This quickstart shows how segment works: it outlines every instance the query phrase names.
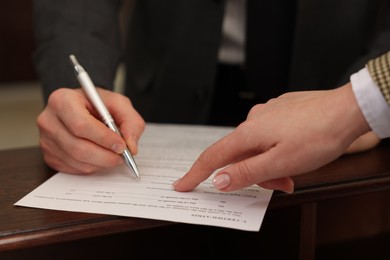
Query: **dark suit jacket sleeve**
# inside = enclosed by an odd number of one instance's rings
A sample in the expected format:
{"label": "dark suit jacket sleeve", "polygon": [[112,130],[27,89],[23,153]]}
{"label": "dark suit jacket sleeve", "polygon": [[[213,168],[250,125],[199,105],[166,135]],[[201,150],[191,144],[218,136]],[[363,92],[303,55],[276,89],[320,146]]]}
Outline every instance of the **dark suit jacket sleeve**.
{"label": "dark suit jacket sleeve", "polygon": [[370,32],[367,36],[366,47],[364,54],[351,65],[340,85],[344,84],[349,81],[349,76],[356,72],[365,66],[367,62],[378,57],[382,55],[390,50],[390,1],[385,0],[381,1],[378,1],[378,11],[375,18],[374,26],[370,28]]}
{"label": "dark suit jacket sleeve", "polygon": [[78,87],[73,70],[69,62],[69,54],[75,54],[79,61],[88,72],[96,85],[108,88],[112,88],[116,69],[120,59],[119,22],[118,15],[121,4],[120,0],[34,0],[34,28],[37,47],[33,57],[36,71],[42,83],[46,101],[51,92],[61,87]]}

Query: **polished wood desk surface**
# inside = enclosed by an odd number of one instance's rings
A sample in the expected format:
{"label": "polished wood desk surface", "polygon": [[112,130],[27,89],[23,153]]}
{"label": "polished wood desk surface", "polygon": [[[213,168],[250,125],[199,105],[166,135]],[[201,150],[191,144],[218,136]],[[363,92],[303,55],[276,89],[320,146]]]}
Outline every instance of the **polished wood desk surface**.
{"label": "polished wood desk surface", "polygon": [[[0,239],[0,252],[75,240],[85,238],[89,238],[112,234],[172,225],[178,225],[172,222],[133,218],[48,210],[12,206],[15,202],[37,187],[55,173],[44,165],[39,147],[28,148],[0,151]],[[328,199],[390,189],[390,142],[384,141],[376,148],[367,152],[344,156],[324,167],[309,174],[302,175],[295,178],[296,188],[294,194],[286,194],[275,191],[268,210],[272,210],[295,205],[301,205]]]}

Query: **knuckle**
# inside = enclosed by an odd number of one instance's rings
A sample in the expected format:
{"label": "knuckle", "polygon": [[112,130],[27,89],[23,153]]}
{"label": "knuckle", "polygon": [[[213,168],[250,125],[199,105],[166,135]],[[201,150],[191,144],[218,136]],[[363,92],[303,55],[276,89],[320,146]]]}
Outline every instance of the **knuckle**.
{"label": "knuckle", "polygon": [[252,154],[256,153],[258,149],[258,148],[255,144],[257,143],[256,139],[257,139],[255,134],[253,130],[256,127],[254,122],[252,121],[245,121],[238,126],[235,131],[236,131],[238,138],[242,141],[246,148],[247,152],[247,153]]}
{"label": "knuckle", "polygon": [[49,124],[47,124],[48,120],[47,122],[46,117],[44,113],[40,113],[36,119],[36,125],[37,125],[39,129],[43,130],[47,130]]}
{"label": "knuckle", "polygon": [[123,159],[117,154],[112,154],[112,156],[108,156],[106,157],[105,166],[110,168],[113,167],[117,166],[123,162]]}
{"label": "knuckle", "polygon": [[75,118],[73,122],[67,126],[69,130],[73,135],[81,137],[85,137],[89,135],[90,135],[90,126],[86,121],[77,119]]}
{"label": "knuckle", "polygon": [[253,177],[253,175],[246,161],[243,161],[238,164],[238,180],[240,185],[245,186],[250,185],[255,183]]}
{"label": "knuckle", "polygon": [[49,95],[48,100],[48,104],[52,106],[55,105],[62,103],[63,99],[63,97],[66,93],[68,91],[64,88],[61,88],[54,91]]}
{"label": "knuckle", "polygon": [[[268,100],[267,103],[268,104],[274,104],[278,102],[278,98],[272,98]],[[283,94],[279,97],[283,97],[286,95],[284,94]]]}
{"label": "knuckle", "polygon": [[126,96],[116,93],[119,103],[120,101],[123,104],[131,105],[132,107],[132,103],[130,99],[131,98],[129,98]]}
{"label": "knuckle", "polygon": [[141,116],[139,120],[139,121],[136,122],[137,126],[137,128],[139,128],[142,133],[145,129],[145,122],[143,118]]}
{"label": "knuckle", "polygon": [[47,107],[48,107],[55,111],[61,111],[69,108],[73,103],[75,99],[75,98],[79,98],[82,97],[78,94],[76,94],[76,90],[75,89],[65,88],[59,88],[51,93],[48,98]]}
{"label": "knuckle", "polygon": [[38,118],[36,122],[39,132],[39,139],[40,141],[45,140],[55,140],[59,138],[59,134],[56,128],[53,128],[51,123],[47,120],[40,118]]}
{"label": "knuckle", "polygon": [[239,125],[238,126],[236,129],[237,133],[241,136],[245,136],[251,133],[250,128],[251,130],[252,121],[245,121],[243,122]]}
{"label": "knuckle", "polygon": [[214,157],[210,156],[208,152],[202,152],[198,158],[196,160],[196,165],[201,166],[202,169],[206,169],[205,168],[209,171],[212,171],[212,168],[210,166],[211,159]]}
{"label": "knuckle", "polygon": [[98,169],[97,167],[89,164],[82,164],[79,169],[81,174],[87,175],[91,175],[97,171]]}
{"label": "knuckle", "polygon": [[264,105],[262,104],[257,104],[255,105],[250,109],[248,114],[248,118],[254,114],[255,114],[259,111],[261,110]]}
{"label": "knuckle", "polygon": [[114,103],[120,106],[126,106],[131,105],[132,107],[131,99],[126,96],[122,94],[115,92],[110,92],[110,95],[107,96],[107,100],[108,99]]}
{"label": "knuckle", "polygon": [[69,149],[68,154],[77,161],[84,161],[85,153],[86,155],[88,151],[82,146],[70,146]]}

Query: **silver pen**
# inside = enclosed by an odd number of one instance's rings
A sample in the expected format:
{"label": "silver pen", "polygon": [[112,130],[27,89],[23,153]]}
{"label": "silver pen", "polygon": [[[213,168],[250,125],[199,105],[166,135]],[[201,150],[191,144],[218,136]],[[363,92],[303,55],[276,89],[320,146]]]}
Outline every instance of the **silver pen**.
{"label": "silver pen", "polygon": [[[73,66],[74,66],[74,70],[77,78],[88,98],[100,115],[104,123],[113,131],[122,136],[113,119],[97,91],[95,86],[87,73],[84,69],[78,62],[74,55],[70,55],[70,59]],[[138,179],[140,176],[137,166],[127,146],[122,155],[122,156],[126,164],[130,169],[133,176]]]}

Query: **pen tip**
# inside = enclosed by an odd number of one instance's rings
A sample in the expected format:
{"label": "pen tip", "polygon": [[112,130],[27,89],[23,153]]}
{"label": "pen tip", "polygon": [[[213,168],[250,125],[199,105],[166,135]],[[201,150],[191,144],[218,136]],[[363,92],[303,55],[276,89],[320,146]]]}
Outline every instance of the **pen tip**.
{"label": "pen tip", "polygon": [[137,168],[132,168],[131,170],[133,173],[133,177],[134,175],[135,179],[140,180],[140,175]]}
{"label": "pen tip", "polygon": [[77,60],[75,56],[76,55],[70,54],[72,55],[69,55],[70,60],[74,66],[75,65],[78,64]]}

